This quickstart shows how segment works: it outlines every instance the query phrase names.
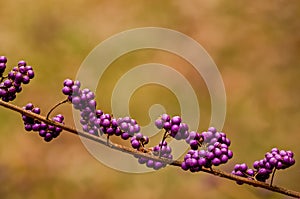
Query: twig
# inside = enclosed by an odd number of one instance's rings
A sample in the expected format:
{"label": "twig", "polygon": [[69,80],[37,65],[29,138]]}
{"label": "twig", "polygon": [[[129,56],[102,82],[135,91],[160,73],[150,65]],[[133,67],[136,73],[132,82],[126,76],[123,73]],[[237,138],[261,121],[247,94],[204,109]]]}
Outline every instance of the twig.
{"label": "twig", "polygon": [[64,100],[60,102],[50,109],[51,110],[47,113],[46,118],[48,120],[50,115],[52,112],[52,111],[56,110],[54,109],[61,105],[69,101],[68,100],[67,98],[66,100]]}
{"label": "twig", "polygon": [[272,174],[271,179],[270,186],[274,185],[273,184],[273,180],[275,175],[276,169],[277,168],[275,168]]}
{"label": "twig", "polygon": [[[258,187],[289,196],[296,198],[300,198],[300,192],[294,191],[283,187],[275,186],[271,186],[267,183],[262,182],[241,177],[216,169],[202,168],[202,172],[208,173],[219,177],[224,178],[238,182],[241,182],[245,184],[251,185],[255,187]],[[75,129],[59,123],[49,120],[42,116],[25,110],[15,105],[0,100],[0,105],[11,110],[15,111],[27,116],[38,120],[50,125],[53,125],[61,128],[67,132],[75,134],[86,138],[94,141],[103,145],[107,145],[107,139],[93,135],[85,132],[79,131]],[[115,150],[116,150],[130,154],[140,156],[158,161],[169,164],[173,166],[181,167],[181,161],[174,161],[164,158],[152,155],[148,149],[143,148],[139,151],[132,148],[110,142],[110,147]]]}

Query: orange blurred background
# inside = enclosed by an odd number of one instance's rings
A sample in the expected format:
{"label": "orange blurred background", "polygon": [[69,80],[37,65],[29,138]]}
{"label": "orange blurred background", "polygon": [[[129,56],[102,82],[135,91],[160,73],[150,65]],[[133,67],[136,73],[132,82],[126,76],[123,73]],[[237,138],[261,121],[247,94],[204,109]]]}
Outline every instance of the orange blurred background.
{"label": "orange blurred background", "polygon": [[[25,85],[22,92],[13,103],[20,106],[32,102],[41,108],[44,115],[55,104],[65,98],[61,92],[63,79],[75,78],[77,70],[82,62],[91,50],[102,41],[119,32],[138,27],[153,26],[168,28],[182,32],[199,42],[208,52],[217,65],[224,80],[227,98],[227,115],[224,130],[232,141],[233,159],[220,169],[230,172],[235,163],[245,162],[250,166],[254,160],[263,158],[264,153],[275,147],[295,152],[296,165],[284,171],[276,172],[274,184],[300,191],[299,141],[300,97],[300,61],[299,57],[300,47],[300,2],[295,0],[288,1],[227,1],[223,0],[199,1],[130,1],[126,0],[98,1],[75,0],[66,2],[57,0],[35,1],[1,1],[0,9],[0,54],[8,57],[8,66],[12,66],[23,59],[33,66],[36,76],[29,85]],[[143,174],[130,174],[116,171],[101,164],[89,154],[77,136],[66,133],[49,143],[45,143],[39,136],[24,131],[20,115],[2,107],[0,111],[1,124],[0,143],[0,199],[39,198],[103,198],[145,198],[218,198],[233,199],[245,196],[250,199],[267,198],[289,198],[282,195],[247,186],[238,186],[233,182],[205,174],[184,172],[178,168],[168,167],[159,171]],[[182,71],[187,63],[164,52],[153,52],[147,51],[130,53],[114,63],[115,67],[130,67],[153,60],[169,64]],[[206,129],[210,118],[210,99],[203,81],[187,72],[187,76],[201,95],[199,100],[201,104],[201,131]],[[109,74],[104,84],[99,87],[97,98],[103,110],[109,113],[109,94],[116,80],[114,74]],[[145,105],[154,99],[142,99],[143,94],[141,90],[134,95],[135,100],[130,106],[133,115],[138,117],[146,110]],[[63,105],[54,112],[63,113],[66,118],[66,124],[73,126],[71,105]],[[160,100],[159,88],[148,88],[154,90],[153,97]],[[177,112],[175,108],[169,111]]]}

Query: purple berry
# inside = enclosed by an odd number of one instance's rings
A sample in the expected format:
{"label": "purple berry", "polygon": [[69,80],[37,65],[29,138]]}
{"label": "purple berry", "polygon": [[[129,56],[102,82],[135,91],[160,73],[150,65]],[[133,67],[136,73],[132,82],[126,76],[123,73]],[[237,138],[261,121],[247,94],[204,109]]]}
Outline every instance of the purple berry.
{"label": "purple berry", "polygon": [[50,142],[53,138],[52,134],[50,133],[46,133],[45,137],[44,138],[44,139],[46,142]]}
{"label": "purple berry", "polygon": [[26,131],[31,131],[32,129],[32,125],[30,124],[25,124],[25,126],[24,126]]}
{"label": "purple berry", "polygon": [[209,127],[208,130],[209,131],[213,133],[216,133],[217,131],[218,130],[214,127]]}
{"label": "purple berry", "polygon": [[5,63],[3,64],[7,63],[7,58],[4,56],[0,56],[0,63]]}
{"label": "purple berry", "polygon": [[169,121],[170,121],[170,116],[166,114],[163,114],[161,117],[161,118],[164,122]]}
{"label": "purple berry", "polygon": [[163,129],[164,128],[166,130],[170,130],[172,126],[170,122],[165,122],[164,125]]}
{"label": "purple berry", "polygon": [[133,140],[131,143],[132,147],[136,149],[138,149],[140,146],[140,144],[138,140]]}
{"label": "purple berry", "polygon": [[162,129],[164,125],[163,121],[161,119],[157,119],[155,122],[155,124],[158,129]]}
{"label": "purple berry", "polygon": [[215,158],[212,160],[212,164],[215,166],[217,166],[221,164],[221,160],[219,158]]}
{"label": "purple berry", "polygon": [[12,85],[12,81],[8,79],[6,79],[3,83],[5,87],[11,87]]}
{"label": "purple berry", "polygon": [[189,168],[189,166],[187,166],[186,162],[182,162],[181,167],[183,170],[187,171]]}
{"label": "purple berry", "polygon": [[121,138],[125,140],[126,140],[130,137],[129,133],[125,132],[123,134],[122,132]]}
{"label": "purple berry", "polygon": [[191,149],[196,150],[198,149],[198,142],[195,140],[191,140],[189,144],[190,144]]}
{"label": "purple berry", "polygon": [[174,116],[171,120],[172,125],[173,124],[177,124],[178,126],[181,122],[181,118],[178,116]]}
{"label": "purple berry", "polygon": [[70,79],[66,79],[65,81],[64,79],[63,85],[67,87],[70,87],[74,85],[74,82]]}
{"label": "purple berry", "polygon": [[175,124],[176,125],[172,125],[171,129],[171,133],[177,134],[176,133],[178,132],[179,128],[179,126]]}
{"label": "purple berry", "polygon": [[0,61],[0,72],[3,73],[4,72],[6,68],[6,64],[5,63],[1,63]]}
{"label": "purple berry", "polygon": [[27,72],[27,76],[31,79],[35,78],[34,77],[34,71],[32,70],[28,70]]}
{"label": "purple berry", "polygon": [[18,62],[18,65],[19,67],[26,66],[26,62],[23,60],[22,60]]}
{"label": "purple berry", "polygon": [[32,112],[36,114],[40,114],[40,108],[36,107],[32,109]]}
{"label": "purple berry", "polygon": [[153,169],[157,170],[163,167],[164,166],[162,162],[160,162],[156,161],[153,166]]}
{"label": "purple berry", "polygon": [[26,75],[24,75],[22,81],[23,84],[28,84],[30,82],[30,78]]}

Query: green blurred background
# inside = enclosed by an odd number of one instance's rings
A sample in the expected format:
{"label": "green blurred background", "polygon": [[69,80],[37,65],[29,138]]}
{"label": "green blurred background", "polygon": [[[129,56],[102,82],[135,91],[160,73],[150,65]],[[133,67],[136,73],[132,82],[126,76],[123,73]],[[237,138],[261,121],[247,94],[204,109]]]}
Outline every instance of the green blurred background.
{"label": "green blurred background", "polygon": [[[300,47],[300,2],[296,0],[256,1],[227,1],[223,0],[199,1],[157,1],[143,1],[115,0],[109,1],[83,0],[63,1],[53,0],[41,1],[25,0],[6,1],[0,0],[0,54],[8,57],[8,66],[13,66],[22,58],[35,68],[36,76],[13,103],[22,106],[30,101],[42,108],[44,114],[56,103],[64,98],[60,91],[64,78],[75,78],[77,69],[91,50],[102,41],[115,34],[128,29],[147,26],[155,26],[173,29],[186,34],[196,40],[206,49],[218,66],[225,84],[227,96],[227,115],[224,130],[232,140],[233,158],[227,165],[220,167],[229,172],[235,163],[245,162],[251,164],[254,160],[262,158],[265,152],[276,146],[283,149],[289,149],[295,152],[296,165],[284,171],[280,171],[276,174],[275,183],[300,192],[299,140],[300,96],[300,61],[299,57]],[[144,174],[128,174],[113,170],[101,164],[89,154],[77,136],[65,133],[50,143],[43,142],[39,136],[24,131],[20,115],[1,107],[0,160],[0,199],[37,198],[144,198],[228,198],[232,199],[246,197],[250,199],[267,198],[289,198],[281,195],[247,186],[238,186],[233,182],[201,173],[193,174],[171,167],[155,172]],[[141,52],[135,52],[120,58],[113,65],[123,71],[138,64],[154,61],[170,65],[184,73],[197,91],[201,108],[201,125],[199,131],[207,128],[210,116],[210,103],[207,89],[201,78],[195,76],[193,72],[185,68],[191,67],[183,60],[169,53],[146,50]],[[172,94],[149,85],[146,100],[142,89],[135,93],[130,107],[133,116],[142,117],[150,103],[157,103],[161,93],[172,98],[167,102],[170,107],[170,113],[175,115],[177,102]],[[111,90],[120,74],[112,74],[99,86],[97,98],[102,109],[107,112],[111,111],[109,104]],[[73,125],[71,106],[65,105],[54,111],[66,115],[66,124]]]}

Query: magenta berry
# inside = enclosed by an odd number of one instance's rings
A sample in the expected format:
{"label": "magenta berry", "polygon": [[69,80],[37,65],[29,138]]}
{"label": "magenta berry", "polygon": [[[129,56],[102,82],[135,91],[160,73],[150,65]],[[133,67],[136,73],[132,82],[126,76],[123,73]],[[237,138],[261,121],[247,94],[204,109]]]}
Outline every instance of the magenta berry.
{"label": "magenta berry", "polygon": [[2,63],[6,64],[7,62],[7,58],[4,56],[0,56],[0,63]]}
{"label": "magenta berry", "polygon": [[143,136],[143,134],[139,133],[138,133],[132,137],[131,138],[131,146],[136,149],[139,149],[142,145],[143,147],[149,142],[149,138],[147,136]]}

